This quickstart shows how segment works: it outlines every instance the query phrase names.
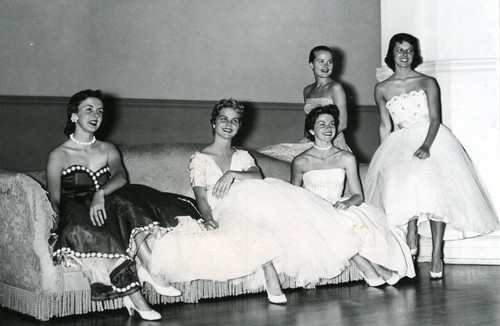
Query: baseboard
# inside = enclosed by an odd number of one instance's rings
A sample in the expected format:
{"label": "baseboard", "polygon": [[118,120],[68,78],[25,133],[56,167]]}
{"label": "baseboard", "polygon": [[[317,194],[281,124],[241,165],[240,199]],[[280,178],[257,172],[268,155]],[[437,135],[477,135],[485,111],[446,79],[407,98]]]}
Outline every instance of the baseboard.
{"label": "baseboard", "polygon": [[[451,241],[446,241],[444,247],[444,262],[447,264],[465,264],[488,265],[500,265],[500,232],[496,232],[491,234],[473,238]],[[431,258],[432,244],[430,238],[420,237],[419,244],[419,251],[418,262],[430,262]]]}

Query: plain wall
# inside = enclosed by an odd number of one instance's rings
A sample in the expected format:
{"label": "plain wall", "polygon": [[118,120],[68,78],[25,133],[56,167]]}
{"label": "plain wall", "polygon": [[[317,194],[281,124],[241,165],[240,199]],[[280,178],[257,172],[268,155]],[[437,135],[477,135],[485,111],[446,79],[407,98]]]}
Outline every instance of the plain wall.
{"label": "plain wall", "polygon": [[338,50],[338,78],[353,88],[352,95],[357,104],[373,104],[374,71],[380,61],[380,2],[375,0],[254,0],[250,1],[220,0],[133,0],[108,1],[92,0],[46,0],[42,1],[2,0],[0,4],[0,43],[2,47],[0,54],[0,95],[69,96],[80,89],[97,88],[122,98],[209,100],[232,97],[248,101],[301,103],[303,86],[314,81],[308,65],[308,54],[312,47],[323,43]]}

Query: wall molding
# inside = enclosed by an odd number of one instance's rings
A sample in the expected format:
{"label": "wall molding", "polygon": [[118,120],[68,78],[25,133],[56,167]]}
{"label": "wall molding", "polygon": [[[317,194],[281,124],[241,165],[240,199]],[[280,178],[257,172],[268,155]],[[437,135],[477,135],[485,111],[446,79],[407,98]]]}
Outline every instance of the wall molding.
{"label": "wall molding", "polygon": [[[446,264],[467,264],[490,265],[500,265],[500,232],[497,232],[477,237],[460,240],[449,241],[445,241],[443,258]],[[419,244],[419,253],[418,262],[431,262],[432,244],[432,239],[421,237]]]}
{"label": "wall molding", "polygon": [[[105,98],[118,107],[133,107],[152,108],[175,109],[212,109],[217,101],[205,100],[159,99],[125,98],[111,98]],[[55,105],[65,107],[71,97],[39,96],[5,95],[0,95],[0,105],[4,104],[9,105]],[[242,101],[240,102],[248,107],[260,110],[289,111],[303,110],[303,103],[271,102],[264,102]],[[360,111],[365,112],[378,111],[374,109],[375,105],[348,105],[350,110]]]}

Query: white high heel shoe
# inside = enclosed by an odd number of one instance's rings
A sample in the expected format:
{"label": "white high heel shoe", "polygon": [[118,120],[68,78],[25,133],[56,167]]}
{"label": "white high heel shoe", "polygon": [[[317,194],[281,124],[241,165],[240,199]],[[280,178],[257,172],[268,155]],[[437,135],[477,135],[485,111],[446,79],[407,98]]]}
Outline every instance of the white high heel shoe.
{"label": "white high heel shoe", "polygon": [[401,278],[400,277],[397,273],[392,273],[392,275],[387,281],[386,279],[386,283],[392,286],[396,284]]}
{"label": "white high heel shoe", "polygon": [[443,275],[444,265],[443,260],[440,260],[441,264],[441,271],[439,272],[435,272],[429,271],[430,277],[430,279],[437,280],[442,279]]}
{"label": "white high heel shoe", "polygon": [[153,279],[149,273],[145,270],[143,266],[139,266],[137,272],[138,277],[140,282],[143,286],[146,282],[150,284],[158,294],[168,296],[174,297],[179,296],[182,294],[179,290],[171,286],[166,287],[158,285]]}
{"label": "white high heel shoe", "polygon": [[161,319],[161,314],[156,311],[152,309],[148,311],[140,310],[138,309],[129,297],[130,296],[125,296],[127,297],[123,297],[123,304],[128,311],[129,315],[133,316],[135,311],[137,311],[142,319],[144,320],[148,320],[152,321]]}
{"label": "white high heel shoe", "polygon": [[269,302],[273,304],[282,305],[286,304],[287,303],[287,299],[285,295],[285,294],[278,295],[274,295],[270,294],[268,290],[267,291],[267,286],[265,282],[264,283],[264,289],[266,290]]}
{"label": "white high heel shoe", "polygon": [[386,283],[386,282],[383,278],[379,276],[378,278],[372,279],[368,279],[361,270],[358,269],[361,275],[367,284],[372,287],[377,287],[382,285]]}
{"label": "white high heel shoe", "polygon": [[279,305],[283,305],[287,303],[287,299],[285,295],[286,294],[278,295],[273,295],[269,293],[267,293],[268,299],[270,303]]}

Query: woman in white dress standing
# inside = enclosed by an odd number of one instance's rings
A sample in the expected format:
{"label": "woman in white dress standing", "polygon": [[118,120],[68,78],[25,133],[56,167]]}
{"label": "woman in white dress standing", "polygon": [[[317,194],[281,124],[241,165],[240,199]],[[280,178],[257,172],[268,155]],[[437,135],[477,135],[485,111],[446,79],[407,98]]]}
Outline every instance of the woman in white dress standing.
{"label": "woman in white dress standing", "polygon": [[447,128],[440,124],[440,91],[436,79],[413,70],[423,61],[419,52],[418,40],[412,35],[402,33],[392,36],[385,61],[395,73],[375,86],[375,100],[380,112],[380,124],[379,133],[381,144],[374,155],[366,179],[366,199],[368,203],[384,208],[390,226],[397,226],[407,230],[407,241],[413,255],[417,255],[418,241],[418,234],[432,238],[432,258],[430,266],[430,279],[441,279],[443,274],[443,241],[475,236],[491,232],[498,228],[498,219],[490,199],[469,157],[459,142]]}
{"label": "woman in white dress standing", "polygon": [[[369,285],[381,285],[385,283],[393,285],[403,276],[414,277],[415,273],[410,251],[404,240],[389,230],[382,210],[363,204],[363,195],[360,180],[358,175],[356,159],[352,153],[340,149],[333,145],[339,123],[339,111],[333,104],[313,109],[306,117],[306,126],[310,136],[314,141],[313,147],[295,158],[292,163],[292,170],[291,183],[303,187],[319,196],[335,207],[344,218],[352,223],[352,228],[363,240],[363,244],[358,256],[353,259],[357,264],[365,267],[366,273],[362,273]],[[347,198],[341,198],[346,180],[351,192],[351,196]]]}
{"label": "woman in white dress standing", "polygon": [[[333,50],[325,45],[315,46],[310,52],[309,57],[309,66],[313,73],[315,82],[306,86],[303,91],[304,104],[304,111],[306,115],[314,108],[320,106],[335,104],[340,112],[338,134],[334,141],[335,146],[343,150],[350,151],[349,147],[347,146],[343,132],[346,128],[348,119],[346,97],[345,91],[340,83],[334,80],[332,76],[334,65]],[[308,131],[304,129],[304,134],[298,143],[286,143],[269,146],[259,151],[262,153],[285,161],[290,162],[298,155],[311,148],[313,143],[307,136]]]}

